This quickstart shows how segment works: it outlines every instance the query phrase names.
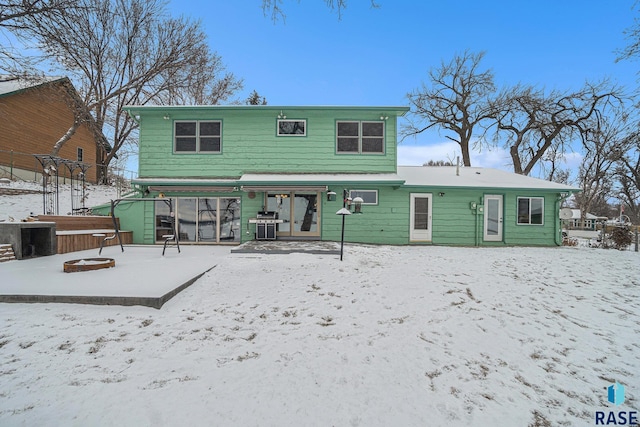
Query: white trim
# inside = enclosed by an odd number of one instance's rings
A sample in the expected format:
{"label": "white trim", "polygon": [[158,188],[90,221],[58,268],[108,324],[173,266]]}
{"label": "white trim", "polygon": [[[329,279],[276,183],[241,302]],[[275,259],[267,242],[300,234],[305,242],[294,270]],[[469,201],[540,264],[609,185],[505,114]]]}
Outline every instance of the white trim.
{"label": "white trim", "polygon": [[[336,120],[335,133],[335,144],[336,154],[380,155],[384,155],[386,152],[386,135],[385,122],[383,121],[367,120]],[[345,138],[358,139],[358,144],[357,151],[340,151],[338,144],[338,140],[340,137]],[[356,123],[358,126],[358,135],[339,135],[338,128],[340,123]],[[382,151],[363,151],[363,141],[367,139],[378,139],[382,138]],[[363,136],[363,124],[369,124],[367,123],[382,124],[382,132],[381,136],[373,135]]]}
{"label": "white trim", "polygon": [[[409,240],[415,242],[430,242],[432,239],[432,209],[433,193],[410,193],[410,219]],[[419,198],[425,198],[428,200],[427,213],[427,229],[415,229],[415,200]]]}
{"label": "white trim", "polygon": [[[485,195],[484,200],[483,241],[495,241],[499,242],[503,240],[503,231],[504,227],[503,220],[503,195]],[[490,218],[490,205],[493,201],[497,202],[497,218]],[[494,225],[498,228],[494,230]],[[496,224],[492,224],[495,220]],[[490,225],[492,226],[490,230]]]}
{"label": "white trim", "polygon": [[[175,120],[173,123],[173,154],[222,154],[222,120]],[[206,137],[219,138],[220,141],[219,146],[219,150],[211,151],[205,151],[201,150],[201,138],[208,138]],[[220,131],[218,135],[208,135],[200,136],[200,123],[218,123]],[[176,135],[176,126],[180,123],[195,123],[196,126],[195,135]],[[195,150],[177,150],[177,140],[179,137],[184,138],[195,138]]]}
{"label": "white trim", "polygon": [[[518,196],[516,206],[516,224],[519,226],[544,226],[545,206],[545,198],[538,196]],[[538,199],[542,201],[541,223],[531,223],[532,217],[532,205],[531,201],[534,199]],[[528,199],[529,201],[528,218],[528,222],[520,222],[519,207],[521,199]]]}
{"label": "white trim", "polygon": [[[279,119],[277,120],[277,124],[276,135],[279,137],[306,137],[307,135],[307,120],[305,119]],[[296,133],[292,134],[280,133],[280,124],[283,122],[302,122],[303,124],[303,133]]]}
{"label": "white trim", "polygon": [[[354,190],[349,190],[349,196],[353,199],[359,195],[354,196],[353,192],[354,193],[371,193],[371,192],[375,193],[375,201],[374,203],[368,202],[362,202],[362,205],[378,205],[379,203],[378,194],[378,190],[376,189],[352,189]],[[364,199],[364,197],[360,196],[360,197]]]}

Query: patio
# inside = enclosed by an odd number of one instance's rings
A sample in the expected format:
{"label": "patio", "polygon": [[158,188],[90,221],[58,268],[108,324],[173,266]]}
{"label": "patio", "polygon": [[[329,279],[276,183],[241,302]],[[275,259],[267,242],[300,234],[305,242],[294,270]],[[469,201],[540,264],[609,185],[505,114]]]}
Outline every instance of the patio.
{"label": "patio", "polygon": [[115,259],[115,267],[101,270],[67,273],[62,270],[65,261],[98,257],[98,250],[91,250],[11,261],[0,264],[0,302],[33,303],[69,303],[111,305],[141,305],[159,309],[170,299],[217,265],[221,258],[229,254],[230,248],[223,246],[195,246],[181,245],[179,254],[175,248],[168,248],[162,257],[162,246],[125,246],[123,253],[118,246],[104,248],[100,257]]}
{"label": "patio", "polygon": [[[96,249],[24,259],[0,264],[0,303],[67,303],[128,306],[139,305],[160,309],[167,301],[192,284],[203,275],[217,266],[228,254],[286,254],[297,253],[320,254],[340,254],[340,243],[315,241],[253,241],[237,246],[180,245],[181,253],[174,247],[168,247],[163,257],[161,245],[125,245],[123,253],[118,246],[105,247],[100,255]],[[64,263],[73,260],[87,260],[98,257],[115,259],[115,267],[89,271],[64,273]]]}

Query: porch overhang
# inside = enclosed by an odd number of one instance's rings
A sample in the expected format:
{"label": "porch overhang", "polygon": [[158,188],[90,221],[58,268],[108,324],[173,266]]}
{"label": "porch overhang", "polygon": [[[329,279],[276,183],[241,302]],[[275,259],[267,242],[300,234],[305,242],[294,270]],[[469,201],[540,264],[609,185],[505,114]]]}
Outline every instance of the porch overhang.
{"label": "porch overhang", "polygon": [[400,186],[405,182],[396,173],[364,174],[326,173],[328,174],[244,174],[237,182],[243,191],[313,191],[324,192],[328,191],[330,186],[338,185],[357,186],[376,186],[380,185],[391,186]]}
{"label": "porch overhang", "polygon": [[160,192],[213,192],[222,193],[238,191],[237,183],[235,179],[186,179],[142,178],[132,180],[132,184],[146,187],[149,191]]}
{"label": "porch overhang", "polygon": [[256,186],[249,185],[247,186],[241,186],[240,189],[245,192],[289,192],[294,191],[301,192],[305,191],[318,192],[325,192],[329,189],[327,185],[321,186],[295,186],[289,185],[271,186],[267,185],[263,186],[258,185]]}

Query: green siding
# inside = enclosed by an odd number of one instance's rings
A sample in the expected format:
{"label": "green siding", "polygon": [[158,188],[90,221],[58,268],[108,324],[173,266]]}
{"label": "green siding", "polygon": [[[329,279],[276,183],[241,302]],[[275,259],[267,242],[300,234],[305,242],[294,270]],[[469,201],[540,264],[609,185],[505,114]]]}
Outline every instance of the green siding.
{"label": "green siding", "polygon": [[[371,109],[335,110],[328,107],[324,109],[286,109],[287,119],[307,119],[307,136],[301,137],[292,136],[276,137],[277,114],[276,110],[200,109],[171,109],[169,121],[164,119],[166,113],[161,110],[142,111],[139,147],[139,177],[238,177],[245,173],[324,173],[341,172],[364,173],[391,173],[396,171],[397,143],[396,135],[397,131],[396,116],[388,114],[389,118],[385,121],[385,154],[336,154],[335,120],[362,120],[379,121],[380,109]],[[222,152],[218,154],[173,154],[173,120],[222,120]]]}
{"label": "green siding", "polygon": [[[141,122],[139,148],[139,178],[164,178],[169,183],[173,178],[236,179],[248,173],[301,174],[298,185],[318,185],[318,182],[305,182],[303,174],[395,173],[397,169],[397,117],[409,110],[402,107],[303,107],[237,106],[169,107],[128,107],[128,111]],[[363,205],[363,215],[351,215],[345,218],[345,241],[375,244],[417,244],[487,246],[525,245],[534,246],[552,246],[560,243],[560,231],[558,193],[551,190],[521,190],[501,188],[482,188],[413,186],[369,183],[363,185],[353,182],[333,183],[328,187],[339,195],[336,201],[327,201],[325,192],[320,201],[320,239],[340,241],[342,228],[342,217],[335,214],[342,206],[342,192],[346,189],[378,189],[378,205]],[[380,116],[389,116],[385,121],[385,154],[337,154],[336,149],[336,121],[380,121]],[[222,139],[221,154],[177,154],[173,152],[173,126],[175,120],[220,120],[222,124]],[[131,205],[121,204],[116,213],[125,229],[134,230],[134,243],[154,243],[154,203],[132,203]],[[237,197],[241,199],[241,242],[255,239],[255,225],[247,221],[264,208],[264,193],[257,192],[253,198],[241,191],[231,193],[181,192],[165,192],[165,197]],[[432,240],[427,242],[410,242],[410,193],[430,193],[432,197]],[[501,195],[503,199],[502,242],[487,242],[483,241],[484,213],[470,209],[471,201],[481,207],[484,195]],[[517,225],[517,197],[545,197],[544,225]],[[306,120],[306,136],[277,136],[277,117],[281,111],[291,120]],[[274,181],[264,185],[289,185]]]}

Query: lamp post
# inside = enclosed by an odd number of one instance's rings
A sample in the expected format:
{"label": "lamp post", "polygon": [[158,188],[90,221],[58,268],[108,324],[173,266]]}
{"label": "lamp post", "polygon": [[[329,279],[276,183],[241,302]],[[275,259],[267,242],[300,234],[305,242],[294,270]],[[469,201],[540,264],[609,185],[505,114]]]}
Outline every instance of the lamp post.
{"label": "lamp post", "polygon": [[353,201],[354,213],[361,214],[361,208],[363,200],[360,196],[353,199],[350,199],[348,190],[344,189],[343,192],[343,207],[335,213],[342,216],[341,242],[340,259],[342,262],[343,258],[344,236],[345,226],[345,217],[352,214],[350,209]]}

